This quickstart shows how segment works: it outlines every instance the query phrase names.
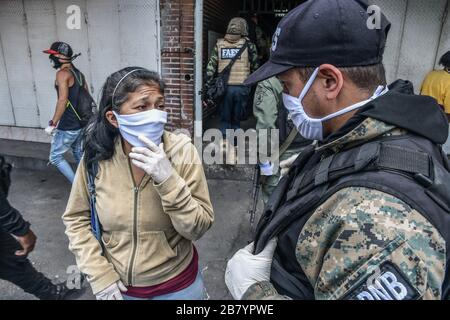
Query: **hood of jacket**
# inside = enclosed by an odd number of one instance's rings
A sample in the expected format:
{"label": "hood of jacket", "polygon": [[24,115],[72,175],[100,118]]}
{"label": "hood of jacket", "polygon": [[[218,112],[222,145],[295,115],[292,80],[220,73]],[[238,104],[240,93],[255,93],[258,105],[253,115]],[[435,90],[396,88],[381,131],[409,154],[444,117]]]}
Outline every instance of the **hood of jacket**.
{"label": "hood of jacket", "polygon": [[328,136],[321,145],[320,149],[337,143],[335,142],[352,141],[371,138],[375,136],[384,134],[395,129],[414,133],[424,137],[437,144],[444,144],[448,136],[449,123],[445,114],[435,99],[425,96],[415,95],[411,81],[398,80],[389,86],[389,91],[384,95],[373,100],[360,109],[345,125],[336,132]]}

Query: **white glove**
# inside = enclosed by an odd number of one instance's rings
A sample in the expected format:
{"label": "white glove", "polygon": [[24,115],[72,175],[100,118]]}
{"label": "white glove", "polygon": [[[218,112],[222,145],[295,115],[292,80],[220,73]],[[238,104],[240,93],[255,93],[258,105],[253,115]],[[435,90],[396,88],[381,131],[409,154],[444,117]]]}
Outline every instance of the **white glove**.
{"label": "white glove", "polygon": [[253,255],[254,243],[252,243],[246,247],[238,251],[228,262],[225,274],[225,282],[230,292],[235,300],[240,300],[250,286],[256,283],[266,281],[270,281],[270,275],[273,256],[277,245],[277,239],[275,238],[270,241],[262,252],[258,255]]}
{"label": "white glove", "polygon": [[54,126],[48,126],[44,129],[45,133],[47,133],[49,135],[53,135],[53,134],[56,129],[56,127]]}
{"label": "white glove", "polygon": [[262,176],[271,176],[275,173],[273,173],[274,168],[274,164],[270,162],[260,163],[260,171]]}
{"label": "white glove", "polygon": [[162,143],[158,146],[147,138],[143,136],[140,136],[139,139],[146,144],[147,144],[148,148],[143,148],[135,147],[129,155],[134,165],[143,170],[149,175],[151,176],[153,180],[156,184],[160,184],[166,181],[170,176],[172,172],[173,168],[164,151],[164,147]]}
{"label": "white glove", "polygon": [[285,177],[288,173],[292,165],[295,161],[298,158],[299,154],[295,154],[289,158],[285,160],[280,162],[281,176],[281,178]]}
{"label": "white glove", "polygon": [[103,290],[96,294],[96,299],[99,300],[123,300],[122,292],[126,292],[128,290],[127,289],[121,281],[118,281],[107,288]]}

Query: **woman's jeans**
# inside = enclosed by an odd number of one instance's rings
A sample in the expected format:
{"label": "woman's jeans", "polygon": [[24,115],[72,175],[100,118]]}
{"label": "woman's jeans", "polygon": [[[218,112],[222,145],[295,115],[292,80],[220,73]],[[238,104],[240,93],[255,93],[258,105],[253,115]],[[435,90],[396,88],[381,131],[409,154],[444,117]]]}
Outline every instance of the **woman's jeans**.
{"label": "woman's jeans", "polygon": [[190,286],[182,290],[175,292],[155,297],[146,299],[131,297],[124,294],[123,295],[124,300],[207,300],[208,298],[202,275],[199,271],[195,280]]}
{"label": "woman's jeans", "polygon": [[75,160],[77,164],[79,163],[82,155],[82,148],[81,143],[82,129],[70,131],[56,130],[56,134],[54,136],[52,141],[50,155],[49,160],[52,165],[56,166],[61,173],[72,183],[75,175],[73,170],[69,163],[64,159],[64,154],[71,149]]}

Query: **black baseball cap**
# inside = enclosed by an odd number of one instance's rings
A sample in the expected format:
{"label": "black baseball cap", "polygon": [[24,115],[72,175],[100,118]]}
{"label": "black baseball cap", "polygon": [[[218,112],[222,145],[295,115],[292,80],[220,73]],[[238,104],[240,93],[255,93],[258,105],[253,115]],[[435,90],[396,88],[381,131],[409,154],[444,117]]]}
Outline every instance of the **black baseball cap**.
{"label": "black baseball cap", "polygon": [[379,25],[370,29],[368,23],[374,17],[373,12],[367,13],[369,6],[364,0],[309,0],[289,12],[280,22],[274,35],[271,50],[269,61],[262,66],[245,81],[245,85],[251,85],[277,75],[295,67],[317,67],[325,63],[331,64],[337,67],[348,67],[374,65],[382,62],[387,37],[391,24],[383,14],[379,15]]}
{"label": "black baseball cap", "polygon": [[73,51],[70,45],[64,42],[55,42],[51,45],[50,49],[45,50],[42,52],[49,54],[61,54],[66,56],[70,58],[73,56]]}

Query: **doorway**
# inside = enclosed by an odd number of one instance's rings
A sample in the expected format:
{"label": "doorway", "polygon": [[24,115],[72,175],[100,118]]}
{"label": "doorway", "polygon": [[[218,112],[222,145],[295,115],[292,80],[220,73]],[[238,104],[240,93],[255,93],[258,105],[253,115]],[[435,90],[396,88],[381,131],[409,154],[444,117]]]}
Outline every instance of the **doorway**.
{"label": "doorway", "polygon": [[[217,0],[205,0],[203,11],[203,69],[204,79],[206,79],[206,67],[217,40],[224,37],[229,21],[235,17],[242,17],[246,19],[249,26],[249,37],[258,47],[258,54],[260,58],[260,65],[267,61],[269,57],[272,36],[280,20],[291,10],[306,0],[233,0],[229,1]],[[203,107],[203,129],[219,128],[220,124],[220,106]],[[241,122],[241,128],[245,130],[251,129],[256,127],[256,120],[253,115],[253,94],[254,90],[252,90],[252,94],[247,104],[247,120]]]}

